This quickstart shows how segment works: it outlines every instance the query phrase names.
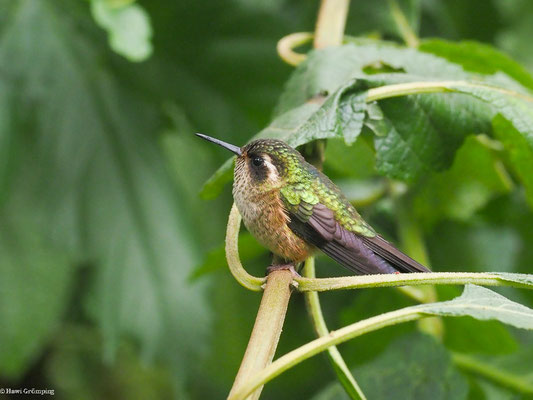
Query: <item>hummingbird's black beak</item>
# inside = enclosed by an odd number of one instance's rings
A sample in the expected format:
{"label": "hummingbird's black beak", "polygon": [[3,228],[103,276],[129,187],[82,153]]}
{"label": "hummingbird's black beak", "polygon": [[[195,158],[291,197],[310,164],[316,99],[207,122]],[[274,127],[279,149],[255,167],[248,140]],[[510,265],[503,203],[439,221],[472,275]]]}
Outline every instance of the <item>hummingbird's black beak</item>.
{"label": "hummingbird's black beak", "polygon": [[238,156],[242,155],[241,149],[237,146],[230,144],[220,140],[200,133],[196,133],[197,136],[205,140],[216,144],[232,152]]}

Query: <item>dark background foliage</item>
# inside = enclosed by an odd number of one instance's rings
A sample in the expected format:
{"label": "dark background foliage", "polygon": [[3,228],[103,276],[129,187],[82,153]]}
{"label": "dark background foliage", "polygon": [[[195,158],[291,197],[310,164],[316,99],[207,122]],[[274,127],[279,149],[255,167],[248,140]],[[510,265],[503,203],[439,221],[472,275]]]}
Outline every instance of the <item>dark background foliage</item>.
{"label": "dark background foliage", "polygon": [[[0,0],[0,355],[0,387],[52,388],[58,398],[199,398],[222,398],[227,395],[246,345],[260,297],[238,286],[225,267],[222,244],[231,197],[228,185],[216,199],[199,200],[202,185],[228,155],[192,135],[197,131],[242,145],[293,100],[290,85],[276,110],[276,105],[293,68],[280,61],[275,43],[287,33],[313,30],[319,2],[278,0],[147,1],[93,0]],[[519,163],[500,150],[501,143],[471,136],[435,170],[406,165],[405,174],[385,167],[395,160],[375,158],[374,148],[388,144],[364,132],[352,147],[331,139],[326,150],[325,171],[344,188],[370,222],[392,239],[398,239],[399,190],[427,243],[430,261],[435,270],[531,272],[533,261],[533,217],[527,198],[531,199],[531,154],[522,154]],[[401,393],[401,398],[507,399],[518,397],[517,391],[460,369],[454,359],[465,354],[490,368],[509,374],[532,392],[533,337],[496,323],[463,318],[446,320],[443,343],[418,333],[415,323],[393,327],[354,340],[339,347],[369,398],[391,398],[389,393]],[[526,0],[405,0],[399,4],[420,37],[462,42],[451,47],[444,41],[424,41],[420,48],[450,61],[466,71],[490,75],[502,71],[527,88],[532,89],[533,53],[533,2]],[[343,398],[325,358],[320,355],[292,369],[265,387],[265,399]],[[323,294],[324,312],[332,329],[412,302],[393,289]],[[348,35],[402,42],[387,1],[352,1],[346,31]],[[278,355],[315,338],[301,296],[293,296]],[[112,41],[119,28],[98,12],[98,7],[115,7],[120,2],[135,8],[137,14],[126,22],[133,39]],[[382,109],[402,135],[402,116],[415,106],[438,107],[431,99],[413,103],[406,99],[381,102]],[[263,274],[269,255],[244,233],[241,255],[252,272]],[[325,276],[345,273],[338,266],[319,257],[318,274]],[[494,119],[490,134],[505,143],[508,121]],[[508,290],[506,296],[533,307],[531,293]],[[473,130],[459,113],[452,131]],[[438,295],[444,300],[458,293],[456,288],[441,288]],[[436,134],[450,133],[436,121]],[[384,176],[408,181],[391,184]],[[506,52],[518,65],[488,45]]]}

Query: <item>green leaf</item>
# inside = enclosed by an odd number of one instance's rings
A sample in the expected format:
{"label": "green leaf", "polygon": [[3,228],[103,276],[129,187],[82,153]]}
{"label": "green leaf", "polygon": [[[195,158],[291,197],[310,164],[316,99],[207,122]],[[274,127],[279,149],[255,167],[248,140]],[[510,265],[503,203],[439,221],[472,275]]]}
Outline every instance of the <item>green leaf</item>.
{"label": "green leaf", "polygon": [[56,396],[58,392],[66,398],[102,399],[108,397],[110,392],[119,398],[128,398],[151,399],[174,398],[172,377],[168,370],[163,368],[159,365],[147,365],[139,357],[134,342],[122,340],[114,364],[105,363],[101,356],[102,339],[97,329],[85,324],[68,324],[57,335],[52,346],[44,368],[47,380],[55,390]]}
{"label": "green leaf", "polygon": [[344,142],[337,139],[328,141],[325,153],[325,163],[324,168],[329,177],[337,174],[347,177],[362,179],[369,178],[375,175],[375,161],[373,151],[367,141],[361,140],[356,141],[352,146],[346,146]]}
{"label": "green leaf", "polygon": [[[77,27],[91,25],[87,12],[79,2],[62,3],[21,0],[12,17],[12,23],[3,30],[0,42],[0,66],[2,77],[14,95],[13,109],[19,109],[21,114],[35,117],[19,121],[13,128],[20,133],[24,158],[17,176],[17,192],[26,187],[24,194],[29,210],[37,209],[43,212],[39,221],[47,236],[72,252],[78,260],[91,260],[93,278],[89,283],[91,297],[85,299],[91,316],[101,327],[107,358],[111,358],[121,336],[126,334],[137,340],[145,360],[155,357],[182,362],[199,348],[194,346],[207,330],[207,314],[201,286],[188,286],[187,277],[199,258],[199,252],[188,228],[188,211],[178,199],[155,137],[162,119],[152,101],[146,101],[137,90],[127,89],[113,74],[107,49],[81,35]],[[178,370],[174,378],[178,387],[185,370]]]}
{"label": "green leaf", "polygon": [[460,65],[467,71],[489,75],[501,72],[506,74],[529,89],[533,89],[533,78],[529,72],[522,66],[504,53],[489,45],[483,43],[470,41],[454,42],[438,39],[423,40],[418,49],[423,52],[430,53],[446,59],[452,63]]}
{"label": "green leaf", "polygon": [[271,125],[253,137],[250,141],[260,138],[273,138],[285,141],[292,147],[296,147],[317,139],[331,138],[335,137],[344,138],[347,144],[352,144],[358,136],[362,127],[366,107],[364,97],[366,87],[364,82],[349,82],[327,98],[325,102],[319,97],[308,102],[277,117]]}
{"label": "green leaf", "polygon": [[[430,398],[435,399],[467,399],[468,387],[465,380],[454,366],[446,349],[432,338],[421,334],[410,334],[390,343],[387,349],[372,361],[353,370],[355,376],[369,399],[384,399],[399,398],[409,400]],[[321,393],[314,397],[312,400],[348,399],[336,383],[328,387]]]}
{"label": "green leaf", "polygon": [[[437,79],[466,79],[470,76],[460,67],[441,58],[397,45],[390,42],[380,41],[361,40],[355,39],[354,42],[343,46],[327,48],[310,52],[306,60],[293,72],[277,105],[276,113],[280,114],[300,105],[318,95],[332,94],[355,78],[369,78],[380,69],[375,67],[381,65],[401,71],[413,76]],[[373,71],[370,75],[365,73],[366,67],[373,67]]]}
{"label": "green leaf", "polygon": [[[533,143],[533,96],[495,86],[463,81],[439,81],[430,84],[436,89],[469,95],[475,99],[462,96],[449,102],[449,94],[445,95],[432,94],[420,96],[422,106],[416,104],[417,96],[395,99],[389,99],[379,102],[388,120],[388,133],[376,138],[377,168],[393,177],[404,179],[413,179],[428,170],[437,170],[445,168],[450,164],[454,154],[466,134],[490,129],[489,123],[495,111],[499,112],[514,125],[531,147]],[[410,76],[403,74],[393,74],[385,77],[365,80],[368,86],[373,87],[402,82]],[[423,90],[424,82],[414,82],[401,85],[400,95],[416,92],[417,87]],[[386,85],[376,98],[383,98],[399,95],[393,92],[387,93]],[[415,115],[408,118],[404,118],[409,109],[415,109]],[[398,102],[412,102],[411,107],[402,108]],[[458,111],[462,113],[459,118],[460,122],[453,123]],[[348,84],[341,89],[347,92]],[[481,100],[484,104],[480,104],[475,100]],[[429,113],[425,107],[430,107]]]}
{"label": "green leaf", "polygon": [[0,317],[2,324],[0,331],[0,375],[14,381],[24,373],[27,367],[39,358],[43,349],[51,338],[69,304],[74,271],[70,258],[65,251],[50,245],[39,233],[39,227],[31,220],[22,221],[2,215],[0,221]]}
{"label": "green leaf", "polygon": [[469,317],[462,318],[452,318],[444,319],[445,331],[445,345],[451,350],[467,353],[496,354],[509,353],[516,350],[518,346],[517,342],[506,327],[498,321],[479,321]]}
{"label": "green leaf", "polygon": [[[473,133],[490,133],[493,114],[498,112],[511,122],[522,135],[533,137],[531,129],[533,121],[532,107],[533,99],[524,88],[504,74],[488,75],[468,73],[460,66],[426,53],[378,42],[369,44],[349,45],[312,52],[306,61],[299,66],[287,84],[285,92],[278,105],[278,117],[273,123],[282,129],[275,131],[268,128],[252,138],[272,137],[287,141],[291,146],[297,146],[319,138],[343,137],[347,144],[353,143],[360,132],[367,108],[364,104],[367,89],[401,83],[408,84],[409,91],[387,94],[386,90],[379,93],[382,124],[377,122],[375,112],[369,109],[367,119],[378,136],[375,141],[378,171],[391,177],[406,180],[414,180],[431,171],[440,171],[449,167],[457,150],[461,145],[466,135]],[[380,62],[401,72],[368,76],[365,72],[365,67]],[[405,96],[423,91],[423,82],[431,79],[435,84],[435,91],[447,91],[455,94],[434,93]],[[301,112],[329,93],[323,105],[310,112]],[[223,176],[228,166],[216,173]],[[216,179],[210,181],[210,186],[216,186]],[[404,95],[399,98],[386,98]]]}
{"label": "green leaf", "polygon": [[[453,359],[457,366],[472,375],[491,379],[491,381],[516,392],[531,395],[533,394],[533,375],[531,372],[531,366],[533,362],[533,348],[530,346],[526,346],[519,351],[509,355],[495,356],[467,355],[459,353],[453,354]],[[484,389],[491,391],[489,387]]]}
{"label": "green leaf", "polygon": [[439,344],[431,337],[418,334],[412,334],[391,343],[385,352],[369,364],[356,368],[354,372],[369,399],[387,399],[391,398],[414,399],[465,399],[467,395],[467,387],[466,382],[451,362],[451,358],[443,346]]}
{"label": "green leaf", "polygon": [[462,144],[467,134],[485,132],[491,129],[489,123],[491,112],[486,106],[463,95],[455,94],[422,94],[411,96],[384,100],[379,103],[387,122],[385,126],[388,131],[380,133],[375,139],[376,153],[376,166],[379,172],[393,178],[410,181],[414,180],[431,171],[441,171],[449,168],[452,163],[455,153]]}
{"label": "green leaf", "polygon": [[515,126],[499,115],[494,118],[493,123],[494,134],[502,143],[506,151],[509,163],[520,181],[524,185],[526,192],[526,196],[531,207],[533,208],[533,174],[530,172],[533,171],[533,130],[529,129],[529,135],[525,136],[518,131]]}
{"label": "green leaf", "polygon": [[152,54],[152,46],[151,42],[152,30],[148,15],[141,6],[130,1],[125,4],[117,3],[107,0],[91,0],[91,9],[93,17],[100,26],[107,31],[109,38],[109,44],[114,51],[131,61],[138,62],[146,60]]}
{"label": "green leaf", "polygon": [[234,158],[230,158],[205,182],[201,189],[200,193],[201,199],[208,200],[216,198],[222,191],[226,184],[233,181],[233,174]]}
{"label": "green leaf", "polygon": [[533,147],[533,98],[530,94],[511,90],[502,87],[471,84],[468,84],[457,87],[457,91],[462,93],[469,94],[478,99],[489,104],[506,119],[513,124],[515,128],[522,134],[527,141],[530,147]]}
{"label": "green leaf", "polygon": [[[338,317],[340,326],[345,326],[357,320],[362,320],[399,308],[406,307],[413,304],[406,296],[397,291],[393,291],[386,289],[377,288],[372,290],[363,290],[355,296],[351,295],[346,299],[346,305],[340,304],[341,310]],[[376,355],[384,351],[389,344],[397,337],[410,333],[414,328],[406,324],[399,324],[386,329],[382,329],[375,332],[370,335],[364,335],[354,340],[347,342],[342,345],[342,354],[349,366],[365,363],[373,359]]]}
{"label": "green leaf", "polygon": [[[445,335],[444,334],[443,342],[448,349],[459,352],[473,354],[506,354],[511,353],[517,350],[519,345],[507,326],[498,321],[491,320],[487,321],[482,321],[469,317],[461,318],[447,318],[443,319]],[[460,292],[459,287],[445,286],[439,286],[437,289],[439,299],[450,299],[456,297]]]}
{"label": "green leaf", "polygon": [[[462,221],[466,221],[477,211],[487,204],[495,196],[509,192],[512,184],[505,172],[497,154],[482,143],[478,137],[468,137],[462,147],[458,150],[451,168],[444,172],[433,174],[414,190],[413,197],[413,213],[427,226],[432,226],[437,222],[443,219],[452,219]],[[465,266],[471,263],[464,263]]]}
{"label": "green leaf", "polygon": [[481,320],[497,320],[506,324],[519,328],[533,330],[533,311],[527,307],[512,301],[488,289],[474,285],[466,285],[462,295],[450,301],[418,306],[422,312],[429,315],[450,316],[469,316]]}
{"label": "green leaf", "polygon": [[[455,85],[451,91],[462,93],[470,96],[454,95],[428,94],[381,101],[380,105],[387,123],[382,127],[388,130],[376,139],[377,166],[380,171],[392,177],[406,180],[417,178],[425,171],[445,169],[450,166],[454,153],[461,144],[466,134],[473,133],[490,132],[490,123],[493,113],[486,105],[476,102],[471,96],[481,100],[505,115],[523,134],[527,134],[531,121],[531,97],[520,94],[526,91],[504,75],[484,75],[468,73],[459,65],[448,62],[442,58],[409,49],[378,42],[369,44],[349,45],[312,53],[303,65],[297,69],[289,81],[277,109],[286,110],[298,105],[319,93],[341,90],[346,91],[348,86],[345,82],[354,78],[367,76],[366,81],[373,87],[400,82],[413,81],[421,78],[439,81],[453,79],[476,82],[476,84]],[[365,74],[365,66],[381,63],[406,72],[385,75],[382,82]],[[477,84],[483,82],[505,86],[519,91],[515,93],[508,90]]]}

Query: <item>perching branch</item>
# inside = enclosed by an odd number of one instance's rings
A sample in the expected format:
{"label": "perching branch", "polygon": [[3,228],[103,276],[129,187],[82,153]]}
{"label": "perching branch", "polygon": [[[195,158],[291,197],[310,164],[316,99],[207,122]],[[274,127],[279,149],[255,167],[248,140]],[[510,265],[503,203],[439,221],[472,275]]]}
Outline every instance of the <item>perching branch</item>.
{"label": "perching branch", "polygon": [[[303,292],[370,288],[375,287],[389,287],[444,284],[442,285],[464,285],[470,283],[485,286],[508,286],[522,288],[533,289],[533,275],[523,274],[488,272],[479,273],[469,272],[434,272],[430,273],[386,274],[338,277],[332,278],[312,278],[298,277],[293,280],[298,283],[297,290]],[[241,218],[236,206],[233,206],[229,217],[226,241],[227,260],[231,271],[237,281],[250,290],[259,291],[267,278],[251,276],[243,267],[238,256],[238,233],[240,228]]]}
{"label": "perching branch", "polygon": [[396,287],[406,285],[464,285],[469,283],[484,286],[506,286],[529,289],[533,289],[533,275],[527,274],[501,273],[492,273],[486,272],[482,273],[460,272],[434,272],[430,273],[384,274],[327,278],[317,278],[313,279],[303,278],[296,278],[295,280],[298,284],[298,290],[302,292],[313,291],[325,291],[349,289],[355,289],[383,287]]}
{"label": "perching branch", "polygon": [[282,356],[242,385],[239,390],[236,390],[228,400],[243,400],[257,388],[274,378],[295,365],[333,346],[367,333],[392,325],[418,319],[424,316],[422,305],[409,307],[360,321],[335,331],[330,332],[328,336],[324,336],[314,340]]}
{"label": "perching branch", "polygon": [[[247,385],[251,378],[270,364],[275,353],[282,329],[291,293],[291,285],[293,278],[292,272],[288,270],[276,270],[269,274],[259,309],[249,342],[243,359],[229,396],[230,400],[238,392]],[[258,399],[263,388],[259,385],[250,398],[253,399]]]}

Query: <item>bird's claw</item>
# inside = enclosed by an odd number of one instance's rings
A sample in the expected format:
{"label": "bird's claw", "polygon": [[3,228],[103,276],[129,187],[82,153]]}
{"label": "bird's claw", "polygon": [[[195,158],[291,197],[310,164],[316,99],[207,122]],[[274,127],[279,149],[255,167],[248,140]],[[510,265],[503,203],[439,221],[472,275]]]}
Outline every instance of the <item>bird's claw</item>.
{"label": "bird's claw", "polygon": [[267,276],[271,273],[275,271],[282,270],[288,270],[292,273],[293,277],[295,277],[300,278],[301,276],[296,270],[294,265],[292,264],[275,264],[268,267],[267,268]]}

